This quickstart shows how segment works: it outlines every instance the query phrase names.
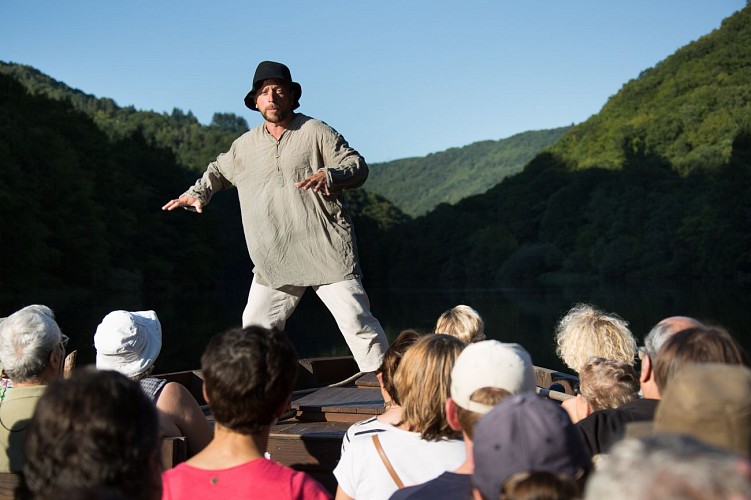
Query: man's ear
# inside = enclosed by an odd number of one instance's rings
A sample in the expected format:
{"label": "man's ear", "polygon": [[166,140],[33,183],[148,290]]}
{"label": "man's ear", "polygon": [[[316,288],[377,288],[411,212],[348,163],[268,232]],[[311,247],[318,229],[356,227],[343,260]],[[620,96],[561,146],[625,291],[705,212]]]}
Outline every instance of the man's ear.
{"label": "man's ear", "polygon": [[62,368],[64,361],[63,352],[60,348],[56,348],[49,352],[48,363],[51,368],[57,373],[62,374]]}
{"label": "man's ear", "polygon": [[457,415],[457,410],[458,406],[453,400],[450,396],[446,401],[445,410],[446,408],[447,421],[449,425],[453,430],[461,432],[462,428]]}
{"label": "man's ear", "polygon": [[640,381],[642,384],[650,380],[653,376],[653,368],[651,364],[651,359],[649,355],[645,355],[641,361]]}
{"label": "man's ear", "polygon": [[203,397],[207,404],[211,403],[210,402],[208,397],[207,394],[205,380],[202,384],[202,393]]}

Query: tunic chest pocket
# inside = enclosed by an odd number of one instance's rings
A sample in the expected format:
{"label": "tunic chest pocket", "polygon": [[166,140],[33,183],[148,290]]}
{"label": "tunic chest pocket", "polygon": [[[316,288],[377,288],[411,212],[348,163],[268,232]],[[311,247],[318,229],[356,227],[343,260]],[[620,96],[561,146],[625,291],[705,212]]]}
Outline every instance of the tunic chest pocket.
{"label": "tunic chest pocket", "polygon": [[292,182],[298,182],[306,178],[314,173],[314,166],[310,154],[302,151],[285,156],[282,160],[282,172],[285,176],[289,176]]}

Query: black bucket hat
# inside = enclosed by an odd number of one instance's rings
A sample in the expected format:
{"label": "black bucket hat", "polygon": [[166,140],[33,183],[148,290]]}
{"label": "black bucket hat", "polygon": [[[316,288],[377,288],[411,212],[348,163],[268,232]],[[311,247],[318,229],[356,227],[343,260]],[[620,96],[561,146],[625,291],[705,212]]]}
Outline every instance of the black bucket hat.
{"label": "black bucket hat", "polygon": [[294,101],[292,107],[293,110],[298,108],[302,90],[299,83],[292,81],[290,70],[286,65],[277,62],[267,61],[263,61],[257,66],[253,80],[253,86],[251,90],[246,96],[244,100],[245,104],[249,109],[257,111],[255,100],[256,94],[264,80],[273,79],[283,81],[289,85],[293,93]]}

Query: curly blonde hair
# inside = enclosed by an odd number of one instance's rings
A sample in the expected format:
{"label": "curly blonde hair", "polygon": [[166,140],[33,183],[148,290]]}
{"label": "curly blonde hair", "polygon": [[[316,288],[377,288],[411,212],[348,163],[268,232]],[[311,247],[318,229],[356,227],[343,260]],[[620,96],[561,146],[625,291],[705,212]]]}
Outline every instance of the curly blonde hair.
{"label": "curly blonde hair", "polygon": [[624,362],[630,365],[634,365],[637,348],[636,340],[628,327],[628,323],[617,315],[605,313],[588,304],[576,304],[559,322],[555,329],[556,353],[568,367],[578,373],[589,358],[598,357]]}
{"label": "curly blonde hair", "polygon": [[466,305],[458,305],[453,308],[446,311],[438,318],[435,328],[435,333],[447,334],[458,338],[467,344],[481,341],[485,339],[484,328],[484,323],[478,312],[471,307]]}

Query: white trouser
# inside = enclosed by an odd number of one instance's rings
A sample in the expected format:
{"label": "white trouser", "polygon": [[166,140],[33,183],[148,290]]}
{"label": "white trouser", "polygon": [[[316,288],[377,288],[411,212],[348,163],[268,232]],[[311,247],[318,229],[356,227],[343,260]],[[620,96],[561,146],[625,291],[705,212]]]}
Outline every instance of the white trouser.
{"label": "white trouser", "polygon": [[[369,299],[359,279],[352,279],[326,285],[312,286],[314,290],[332,314],[360,370],[366,372],[375,371],[381,366],[384,353],[388,346],[387,338],[379,322],[371,313]],[[293,312],[308,287],[287,285],[276,290],[259,284],[254,277],[250,290],[247,303],[242,316],[243,326],[256,325],[268,328],[284,329],[286,321]]]}

